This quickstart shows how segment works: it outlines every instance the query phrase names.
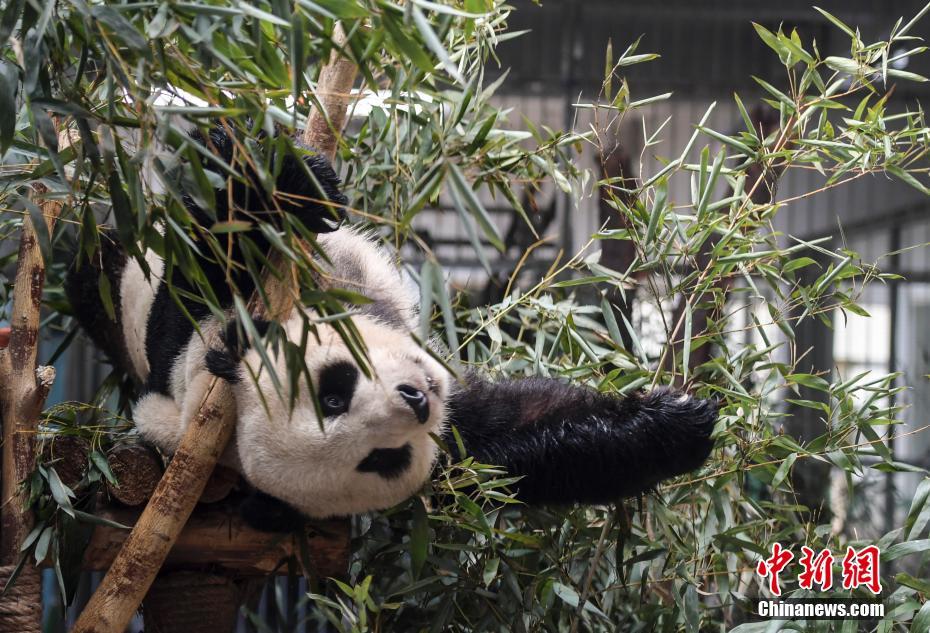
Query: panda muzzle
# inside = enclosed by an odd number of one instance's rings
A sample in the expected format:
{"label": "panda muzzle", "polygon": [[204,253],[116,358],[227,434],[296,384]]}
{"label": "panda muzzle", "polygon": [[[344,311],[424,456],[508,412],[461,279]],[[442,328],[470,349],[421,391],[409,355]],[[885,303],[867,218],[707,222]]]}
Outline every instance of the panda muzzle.
{"label": "panda muzzle", "polygon": [[423,424],[429,419],[429,400],[426,394],[422,391],[410,385],[402,384],[397,387],[397,390],[406,403],[413,411],[419,423]]}

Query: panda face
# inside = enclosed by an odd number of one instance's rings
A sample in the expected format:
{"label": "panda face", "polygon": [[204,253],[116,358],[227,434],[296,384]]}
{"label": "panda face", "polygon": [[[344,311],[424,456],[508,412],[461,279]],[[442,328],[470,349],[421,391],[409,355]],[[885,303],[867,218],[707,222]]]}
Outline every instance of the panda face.
{"label": "panda face", "polygon": [[[327,325],[317,326],[317,336],[308,341],[305,362],[317,393],[322,419],[318,416],[312,393],[305,379],[301,380],[295,407],[291,411],[287,398],[278,398],[268,369],[262,371],[258,351],[250,350],[243,360],[243,379],[235,385],[238,410],[237,445],[244,476],[259,490],[286,501],[311,517],[344,515],[390,507],[414,494],[428,477],[437,456],[437,447],[431,435],[442,433],[450,378],[444,367],[413,341],[409,334],[370,317],[357,316],[352,319],[365,344],[373,375],[366,377],[337,332]],[[300,340],[302,322],[296,317],[284,325],[290,340]],[[287,376],[283,357],[273,360],[279,376]],[[249,368],[259,376],[257,382],[249,377]]]}

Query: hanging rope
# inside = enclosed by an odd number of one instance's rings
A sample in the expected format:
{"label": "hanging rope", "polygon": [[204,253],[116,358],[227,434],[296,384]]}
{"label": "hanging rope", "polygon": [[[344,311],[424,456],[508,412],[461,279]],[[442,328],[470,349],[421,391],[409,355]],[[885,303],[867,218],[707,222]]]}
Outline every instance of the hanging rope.
{"label": "hanging rope", "polygon": [[[42,633],[41,603],[39,599],[41,592],[41,574],[39,569],[28,562],[4,597],[0,599],[0,633]],[[10,576],[15,569],[15,565],[0,566],[0,588],[5,587]]]}

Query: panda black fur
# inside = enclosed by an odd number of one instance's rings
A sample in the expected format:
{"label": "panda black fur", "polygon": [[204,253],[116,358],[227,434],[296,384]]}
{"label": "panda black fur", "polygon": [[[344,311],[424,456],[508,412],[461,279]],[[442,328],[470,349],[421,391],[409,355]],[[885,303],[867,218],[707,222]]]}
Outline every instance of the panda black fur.
{"label": "panda black fur", "polygon": [[[151,252],[145,254],[149,278],[136,258],[129,257],[111,233],[91,260],[74,263],[65,288],[79,321],[110,358],[145,386],[133,412],[136,426],[146,439],[173,453],[214,374],[230,382],[237,404],[237,433],[223,460],[237,468],[258,491],[243,507],[248,519],[266,529],[285,529],[302,514],[321,518],[388,508],[415,493],[431,475],[439,452],[431,433],[443,436],[453,452],[457,451],[450,429],[456,427],[466,451],[480,462],[504,466],[511,475],[523,477],[515,486],[521,500],[541,504],[604,503],[642,492],[664,479],[699,468],[713,447],[710,436],[716,417],[716,405],[668,390],[619,398],[555,379],[537,378],[491,381],[469,371],[457,379],[412,339],[418,324],[419,293],[404,280],[391,257],[370,235],[340,225],[346,200],[330,165],[308,150],[304,163],[285,158],[274,192],[238,183],[231,193],[216,192],[217,207],[212,214],[186,199],[191,214],[202,226],[229,216],[228,199],[234,201],[233,218],[268,221],[281,228],[280,208],[315,233],[328,261],[321,261],[321,285],[346,289],[366,295],[372,302],[359,306],[353,322],[363,338],[375,376],[366,379],[335,329],[321,322],[307,345],[306,360],[325,418],[321,424],[305,380],[291,412],[288,397],[279,400],[267,370],[252,378],[260,366],[259,353],[244,340],[233,319],[225,326],[200,302],[179,293],[184,307],[198,322],[197,331],[161,282],[164,263]],[[226,269],[203,255],[199,262],[222,306],[233,304]],[[193,137],[229,164],[233,161],[232,140],[218,127],[207,138]],[[99,297],[99,272],[109,277],[116,320],[108,318]],[[305,322],[296,314],[281,325],[290,341],[300,341]],[[244,297],[255,287],[248,274],[232,272],[232,281]],[[197,293],[179,270],[171,274],[176,289]],[[258,229],[245,233],[262,250],[269,246]],[[271,356],[279,375],[286,375],[283,355]],[[259,182],[244,168],[244,182]],[[240,257],[238,241],[233,241],[233,257]]]}

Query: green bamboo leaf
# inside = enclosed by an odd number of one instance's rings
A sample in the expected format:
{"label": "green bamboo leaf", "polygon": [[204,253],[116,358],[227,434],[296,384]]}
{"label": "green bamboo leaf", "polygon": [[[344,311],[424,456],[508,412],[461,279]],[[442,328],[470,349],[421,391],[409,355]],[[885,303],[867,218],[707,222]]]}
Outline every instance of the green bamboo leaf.
{"label": "green bamboo leaf", "polygon": [[623,340],[615,317],[613,308],[607,298],[606,294],[601,297],[601,311],[605,321],[611,341],[618,347],[624,349]]}
{"label": "green bamboo leaf", "polygon": [[889,562],[907,556],[930,551],[930,539],[921,539],[917,540],[912,540],[896,544],[881,551],[881,562]]}
{"label": "green bamboo leaf", "polygon": [[108,6],[95,5],[90,8],[91,15],[97,22],[109,28],[115,36],[134,51],[144,53],[148,53],[148,41],[136,27],[119,12],[113,8]]}
{"label": "green bamboo leaf", "polygon": [[621,312],[621,318],[633,344],[636,351],[643,363],[648,363],[648,355],[647,355],[640,339],[636,332],[625,315]]}
{"label": "green bamboo leaf", "polygon": [[813,8],[820,13],[832,23],[853,39],[858,40],[856,33],[848,26],[830,13],[819,7],[815,6]]}
{"label": "green bamboo leaf", "polygon": [[795,108],[794,102],[786,95],[767,82],[758,77],[752,76],[753,80],[787,107],[792,113]]}
{"label": "green bamboo leaf", "polygon": [[701,196],[697,209],[697,215],[699,219],[702,218],[707,210],[711,197],[715,189],[717,181],[722,169],[726,154],[723,148],[716,155],[710,174],[704,187]]}
{"label": "green bamboo leaf", "polygon": [[0,19],[0,49],[6,46],[8,39],[21,15],[25,0],[10,0],[7,4]]}
{"label": "green bamboo leaf", "polygon": [[448,163],[449,171],[452,176],[452,181],[455,188],[467,203],[470,210],[484,231],[486,238],[500,251],[504,251],[505,247],[495,225],[484,206],[466,180],[456,164]]}
{"label": "green bamboo leaf", "polygon": [[795,28],[792,32],[791,37],[786,36],[783,32],[779,31],[777,35],[780,44],[786,48],[790,52],[792,56],[807,64],[815,64],[815,59],[800,45],[800,38]]}
{"label": "green bamboo leaf", "polygon": [[667,181],[663,179],[658,182],[655,186],[655,196],[650,214],[645,237],[645,245],[650,246],[654,244],[658,231],[659,226],[663,224],[663,220],[667,207],[667,201],[668,185]]}
{"label": "green bamboo leaf", "polygon": [[[559,582],[552,583],[552,591],[565,603],[574,608],[578,608],[581,603],[581,598],[574,589]],[[585,611],[593,614],[607,622],[611,621],[606,614],[592,603],[586,600],[581,608]]]}
{"label": "green bamboo leaf", "polygon": [[78,510],[74,510],[74,514],[76,519],[86,523],[126,530],[131,530],[133,526],[126,525],[110,519]]}
{"label": "green bamboo leaf", "polygon": [[382,15],[381,23],[390,37],[390,41],[394,43],[404,55],[425,73],[432,73],[434,69],[434,65],[430,59],[416,42],[406,35],[398,22],[398,17],[392,12],[387,12]]}
{"label": "green bamboo leaf", "polygon": [[488,12],[488,8],[480,2],[476,3],[465,3],[468,10],[464,11],[452,6],[426,0],[413,0],[413,3],[418,6],[437,13],[459,17],[472,19],[484,17]]}
{"label": "green bamboo leaf", "polygon": [[98,279],[98,293],[105,311],[109,319],[115,323],[116,321],[115,307],[112,298],[112,290],[109,278],[105,271],[101,270]]}
{"label": "green bamboo leaf", "polygon": [[817,265],[817,261],[809,257],[802,257],[793,259],[786,263],[782,268],[782,273],[785,274],[790,273],[805,267],[812,265]]}
{"label": "green bamboo leaf", "polygon": [[909,539],[922,533],[924,529],[930,520],[930,479],[924,479],[918,486],[912,499],[905,524],[905,529],[904,538]]}
{"label": "green bamboo leaf", "polygon": [[17,98],[19,91],[19,72],[15,65],[4,60],[0,60],[0,156],[6,153],[12,142],[15,132],[18,111],[17,106]]}
{"label": "green bamboo leaf", "polygon": [[930,188],[919,181],[917,178],[907,171],[895,165],[890,165],[886,167],[887,171],[899,179],[925,194],[930,195]]}
{"label": "green bamboo leaf", "polygon": [[34,553],[34,557],[36,564],[40,564],[47,559],[49,547],[53,534],[54,536],[54,531],[50,526],[44,528],[36,542]]}
{"label": "green bamboo leaf", "polygon": [[94,466],[98,469],[108,482],[114,485],[118,485],[118,482],[110,467],[105,455],[97,450],[95,450],[90,453],[89,457]]}
{"label": "green bamboo leaf", "polygon": [[725,135],[709,128],[698,126],[700,131],[725,144],[730,145],[737,149],[748,157],[755,157],[756,153],[754,150],[744,143],[733,137]]}
{"label": "green bamboo leaf", "polygon": [[[906,573],[902,572],[897,574],[895,577],[895,583],[908,587],[924,593],[930,594],[930,581],[916,578]],[[930,630],[925,627],[923,630]]]}
{"label": "green bamboo leaf", "polygon": [[319,13],[331,19],[337,19],[354,20],[368,17],[370,13],[367,8],[354,1],[338,0],[297,0],[298,4],[314,13]]}
{"label": "green bamboo leaf", "polygon": [[691,302],[687,298],[683,298],[684,304],[684,340],[682,348],[682,359],[683,383],[687,384],[689,376],[689,365],[692,340],[692,319],[693,319]]}
{"label": "green bamboo leaf", "polygon": [[851,255],[845,257],[815,285],[815,292],[820,293],[827,289],[832,282],[842,273],[846,270],[847,266],[851,263],[852,259]]}
{"label": "green bamboo leaf", "polygon": [[861,64],[853,59],[845,58],[834,56],[830,56],[824,59],[824,63],[832,69],[849,75],[856,76],[874,73],[875,69],[865,64]]}
{"label": "green bamboo leaf", "polygon": [[605,55],[605,71],[602,85],[604,93],[604,99],[610,103],[612,94],[612,82],[614,70],[612,40],[608,38]]}
{"label": "green bamboo leaf", "polygon": [[75,516],[71,500],[75,496],[72,490],[62,482],[54,468],[50,467],[46,469],[47,480],[49,483],[49,488],[53,498],[60,508],[68,514],[73,517]]}
{"label": "green bamboo leaf", "polygon": [[420,339],[425,341],[429,340],[431,327],[430,324],[434,300],[434,289],[436,285],[433,278],[436,274],[436,265],[431,259],[425,259],[421,268],[419,281],[421,297],[420,298]]}
{"label": "green bamboo leaf", "polygon": [[599,275],[565,280],[552,284],[552,287],[561,288],[572,287],[614,281],[613,277],[605,275]]}
{"label": "green bamboo leaf", "polygon": [[434,31],[427,18],[417,6],[412,6],[412,13],[415,23],[424,41],[437,57],[445,70],[451,76],[461,85],[466,83],[458,68],[452,61],[448,53],[439,38]]}
{"label": "green bamboo leaf", "polygon": [[488,559],[485,565],[482,575],[482,579],[485,587],[489,587],[493,581],[497,578],[498,571],[501,559],[495,556]]}
{"label": "green bamboo leaf", "polygon": [[484,251],[484,247],[479,237],[472,217],[467,211],[462,200],[457,191],[456,187],[450,188],[450,196],[453,202],[453,206],[459,215],[469,240],[474,250],[476,256],[483,267],[490,274],[491,272],[491,266]]}
{"label": "green bamboo leaf", "polygon": [[886,71],[888,76],[903,79],[920,83],[928,81],[928,78],[922,75],[915,73],[898,69],[890,68]]}
{"label": "green bamboo leaf", "polygon": [[780,57],[786,57],[790,51],[786,48],[776,35],[761,25],[755,22],[751,23],[757,33],[764,43],[774,50]]}
{"label": "green bamboo leaf", "polygon": [[427,511],[421,499],[415,496],[412,500],[412,519],[410,535],[410,550],[412,571],[414,580],[419,577],[427,557],[430,539],[429,538],[429,529]]}
{"label": "green bamboo leaf", "polygon": [[435,295],[438,301],[443,318],[444,329],[446,336],[446,342],[450,350],[457,350],[459,346],[455,315],[452,306],[451,300],[443,277],[441,268],[437,264],[432,278],[435,290]]}
{"label": "green bamboo leaf", "polygon": [[780,486],[790,473],[792,467],[798,457],[798,453],[791,453],[780,465],[772,479],[771,485],[773,489],[778,489]]}
{"label": "green bamboo leaf", "polygon": [[240,1],[236,3],[236,7],[245,14],[266,22],[270,23],[288,30],[291,28],[291,23],[288,21],[273,14],[262,10],[250,3]]}

